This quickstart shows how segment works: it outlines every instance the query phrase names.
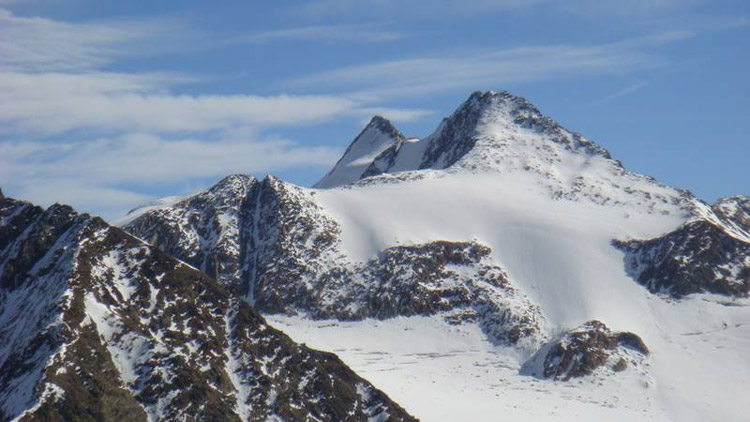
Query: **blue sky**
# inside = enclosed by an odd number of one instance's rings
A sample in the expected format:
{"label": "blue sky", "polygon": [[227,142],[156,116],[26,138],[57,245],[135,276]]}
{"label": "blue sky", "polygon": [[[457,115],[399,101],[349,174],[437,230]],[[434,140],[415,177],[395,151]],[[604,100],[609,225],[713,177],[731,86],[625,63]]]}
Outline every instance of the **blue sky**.
{"label": "blue sky", "polygon": [[6,194],[47,205],[58,200],[111,219],[152,198],[192,193],[231,173],[274,174],[300,185],[310,185],[325,173],[373,113],[388,116],[406,135],[425,136],[474,90],[505,89],[525,97],[559,122],[606,147],[629,168],[693,192],[706,201],[733,194],[750,195],[750,84],[750,2],[743,0],[580,0],[350,1],[336,0],[259,2],[38,0],[0,1],[0,185]]}

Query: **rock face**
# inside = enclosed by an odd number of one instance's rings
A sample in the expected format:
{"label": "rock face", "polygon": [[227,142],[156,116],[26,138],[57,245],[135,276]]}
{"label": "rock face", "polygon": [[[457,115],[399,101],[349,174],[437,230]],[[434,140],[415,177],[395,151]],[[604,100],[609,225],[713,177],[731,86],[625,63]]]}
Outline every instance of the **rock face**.
{"label": "rock face", "polygon": [[59,204],[46,209],[8,198],[0,198],[0,399],[0,420],[99,420],[103,421],[190,420],[226,421],[241,420],[414,420],[398,405],[353,372],[332,354],[315,351],[292,342],[286,335],[272,328],[246,303],[233,297],[220,285],[201,272],[101,221]]}
{"label": "rock face", "polygon": [[241,271],[239,264],[242,245],[245,241],[244,233],[241,229],[245,224],[242,204],[252,201],[253,196],[258,193],[252,189],[259,183],[254,177],[242,175],[233,175],[225,178],[208,190],[182,200],[173,205],[148,211],[126,224],[127,231],[138,233],[139,237],[169,254],[189,263],[213,278],[222,282],[240,279]]}
{"label": "rock face", "polygon": [[341,158],[336,164],[314,187],[319,188],[327,188],[347,184],[360,179],[373,161],[378,156],[385,150],[398,147],[407,140],[388,120],[380,116],[375,116],[349,146]]}
{"label": "rock face", "polygon": [[[217,256],[223,267],[240,270],[217,272],[219,280],[263,313],[299,314],[318,319],[335,318],[345,320],[421,315],[440,315],[454,323],[477,323],[494,341],[504,344],[537,344],[543,336],[544,320],[538,308],[512,285],[503,269],[491,263],[489,248],[474,242],[439,242],[386,248],[376,257],[365,262],[352,261],[341,249],[340,225],[315,202],[315,192],[269,177],[259,182],[253,181],[244,198],[230,214],[237,217],[235,235],[222,237],[233,242],[230,250],[240,253],[227,254],[212,247],[200,254],[195,242],[179,242],[180,236],[189,239],[198,238],[206,229],[203,222],[216,220],[198,215],[189,220],[181,216],[200,214],[202,209],[214,210],[214,206],[195,207],[191,198],[172,208],[166,208],[145,214],[124,228],[134,235],[151,241],[153,245],[199,268],[208,268]],[[225,180],[195,198],[202,198],[209,192],[218,192]],[[194,220],[198,225],[183,224]]]}
{"label": "rock face", "polygon": [[674,231],[653,239],[645,240],[615,241],[614,244],[625,252],[625,263],[627,271],[633,278],[652,292],[680,298],[690,294],[707,292],[733,296],[747,296],[750,291],[750,240],[735,236],[723,226],[703,218],[688,222]]}
{"label": "rock face", "polygon": [[609,371],[620,372],[626,370],[630,366],[637,366],[643,363],[644,358],[649,355],[649,350],[638,335],[628,332],[613,332],[603,322],[593,320],[567,332],[541,349],[525,366],[523,370],[530,375],[564,381],[591,375],[598,371]]}

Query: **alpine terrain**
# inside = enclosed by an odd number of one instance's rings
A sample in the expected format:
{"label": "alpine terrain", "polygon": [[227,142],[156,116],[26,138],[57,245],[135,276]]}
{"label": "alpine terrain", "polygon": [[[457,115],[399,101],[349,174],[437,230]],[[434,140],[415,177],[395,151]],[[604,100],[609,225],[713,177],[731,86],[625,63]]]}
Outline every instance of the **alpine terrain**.
{"label": "alpine terrain", "polygon": [[58,205],[46,211],[5,198],[0,227],[0,366],[0,404],[5,419],[68,411],[96,419],[101,415],[159,420],[191,417],[221,420],[411,420],[411,415],[424,421],[571,420],[742,421],[750,412],[750,246],[750,197],[734,196],[709,205],[689,193],[628,170],[603,147],[555,122],[526,100],[504,91],[475,92],[426,138],[406,137],[383,117],[374,116],[335,165],[313,188],[300,187],[269,176],[229,175],[205,191],[182,198],[169,197],[136,209],[117,223],[122,230]]}
{"label": "alpine terrain", "polygon": [[369,421],[416,420],[380,391],[354,373],[333,354],[312,350],[289,339],[286,335],[269,326],[256,311],[205,274],[102,221],[59,204],[45,209],[0,195],[0,420],[39,421],[238,421],[242,420]]}

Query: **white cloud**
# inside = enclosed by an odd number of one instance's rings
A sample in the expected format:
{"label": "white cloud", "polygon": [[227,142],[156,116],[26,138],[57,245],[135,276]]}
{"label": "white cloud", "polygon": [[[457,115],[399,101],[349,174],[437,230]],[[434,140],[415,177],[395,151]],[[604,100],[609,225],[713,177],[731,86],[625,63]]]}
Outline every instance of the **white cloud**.
{"label": "white cloud", "polygon": [[180,23],[173,20],[147,20],[73,24],[37,17],[26,17],[18,16],[7,10],[0,9],[0,70],[13,71],[47,72],[84,70],[100,67],[120,57],[154,51],[160,43],[162,38],[171,38],[173,34],[180,32]]}
{"label": "white cloud", "polygon": [[407,35],[402,31],[397,31],[375,24],[352,24],[348,25],[322,25],[306,26],[258,32],[235,38],[233,41],[255,43],[266,43],[278,41],[297,41],[304,40],[347,42],[357,41],[370,42],[388,42],[403,39]]}
{"label": "white cloud", "polygon": [[[337,116],[359,116],[366,105],[343,96],[302,96],[286,95],[264,96],[243,94],[227,95],[175,95],[170,92],[175,86],[196,81],[192,76],[158,73],[132,74],[101,71],[102,67],[125,55],[143,53],[143,46],[148,45],[147,51],[151,51],[165,33],[182,31],[178,22],[170,20],[122,21],[103,23],[69,23],[34,17],[20,17],[0,8],[0,135],[25,135],[48,136],[75,130],[84,130],[102,133],[132,132],[179,133],[260,129],[276,125],[308,124],[327,120]],[[358,31],[370,37],[386,37],[376,26],[353,26],[304,28],[265,34],[269,37],[294,37],[317,34],[328,37],[341,29],[347,37]],[[415,109],[410,115],[417,116],[421,112]],[[409,114],[399,113],[406,118]]]}
{"label": "white cloud", "polygon": [[360,104],[344,97],[323,96],[187,95],[174,95],[162,92],[167,86],[162,75],[126,75],[94,72],[74,74],[42,74],[0,73],[0,122],[4,122],[0,133],[49,135],[84,129],[105,132],[196,132],[222,130],[239,127],[261,128],[276,125],[316,122],[338,116],[356,114]]}

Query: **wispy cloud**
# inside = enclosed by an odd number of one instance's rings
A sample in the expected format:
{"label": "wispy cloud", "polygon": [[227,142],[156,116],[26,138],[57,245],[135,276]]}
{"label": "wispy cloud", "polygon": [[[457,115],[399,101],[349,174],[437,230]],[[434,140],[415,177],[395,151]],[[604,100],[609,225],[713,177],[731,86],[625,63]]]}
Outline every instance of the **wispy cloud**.
{"label": "wispy cloud", "polygon": [[[373,104],[341,95],[185,95],[172,92],[200,80],[192,75],[154,72],[134,74],[109,70],[121,59],[132,55],[153,53],[158,43],[177,35],[166,33],[183,31],[182,24],[169,20],[124,21],[101,23],[68,23],[33,17],[21,17],[0,8],[0,185],[16,195],[46,204],[61,201],[113,217],[149,197],[143,187],[217,178],[233,172],[273,172],[303,166],[326,166],[335,161],[340,151],[325,147],[309,147],[289,139],[267,138],[262,131],[274,127],[317,123],[343,117],[359,118],[374,111]],[[357,31],[363,39],[382,40],[395,36],[375,27],[310,27],[265,34],[266,40],[316,36],[320,37],[351,36]],[[377,110],[398,120],[415,119],[427,113],[422,109],[387,109]]]}
{"label": "wispy cloud", "polygon": [[590,19],[617,19],[650,18],[680,10],[684,10],[703,4],[710,4],[709,0],[571,0],[567,1],[545,0],[465,0],[460,2],[449,0],[360,0],[355,2],[346,0],[315,0],[293,8],[293,13],[315,19],[367,17],[383,18],[396,15],[409,18],[423,18],[446,19],[491,13],[519,12],[534,11],[578,16]]}
{"label": "wispy cloud", "polygon": [[548,0],[467,0],[458,2],[449,0],[361,0],[356,2],[345,0],[314,0],[295,7],[292,12],[314,19],[350,17],[361,17],[365,16],[378,18],[391,17],[397,14],[401,16],[422,18],[430,17],[466,15],[493,10],[503,10],[527,8]]}
{"label": "wispy cloud", "polygon": [[[162,32],[175,29],[170,20],[122,21],[109,24],[77,23],[73,24],[46,19],[21,17],[0,9],[0,134],[48,136],[74,130],[83,130],[107,133],[127,132],[182,133],[247,129],[258,130],[272,126],[314,123],[342,116],[360,116],[370,106],[343,96],[309,96],[287,95],[261,96],[249,94],[217,95],[176,95],[170,91],[177,86],[195,81],[191,76],[161,73],[129,74],[102,70],[105,66],[126,54],[136,54],[133,42],[145,43]],[[330,36],[342,28],[345,34],[370,30],[369,37],[386,37],[370,26],[304,28],[265,34],[268,39],[309,35]],[[414,118],[424,114],[421,110],[394,110],[393,114],[405,119]]]}
{"label": "wispy cloud", "polygon": [[160,133],[169,132],[200,132],[245,127],[260,129],[275,125],[309,123],[344,115],[356,114],[359,105],[347,98],[326,96],[182,95],[173,95],[162,91],[168,86],[163,75],[128,75],[94,72],[75,74],[30,74],[10,73],[0,74],[0,122],[4,122],[0,133],[51,135],[79,129],[100,131],[105,133],[144,131]]}
{"label": "wispy cloud", "polygon": [[652,51],[657,46],[682,40],[693,36],[691,32],[677,31],[630,39],[614,43],[584,46],[566,45],[535,46],[489,51],[468,55],[452,54],[430,57],[418,57],[339,68],[290,81],[288,86],[300,88],[353,91],[358,98],[383,98],[442,92],[463,89],[489,88],[551,79],[578,78],[604,74],[625,74],[662,65],[666,60]]}
{"label": "wispy cloud", "polygon": [[234,38],[233,42],[264,43],[287,41],[315,41],[338,42],[387,42],[400,40],[406,37],[405,32],[394,30],[378,24],[353,24],[349,25],[319,25],[280,29],[253,33]]}
{"label": "wispy cloud", "polygon": [[180,21],[165,19],[151,19],[135,21],[119,21],[96,23],[78,23],[74,24],[37,17],[28,17],[18,16],[7,10],[0,8],[0,69],[8,71],[36,72],[41,71],[74,71],[98,68],[108,64],[119,57],[136,54],[144,54],[158,49],[162,41],[175,36],[170,34],[183,33]]}
{"label": "wispy cloud", "polygon": [[618,98],[630,95],[646,87],[649,84],[645,81],[639,81],[631,84],[625,87],[624,88],[613,93],[604,98],[601,102],[606,102]]}

